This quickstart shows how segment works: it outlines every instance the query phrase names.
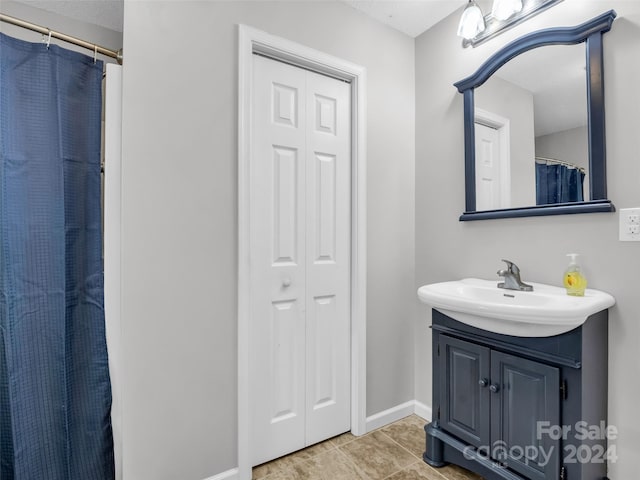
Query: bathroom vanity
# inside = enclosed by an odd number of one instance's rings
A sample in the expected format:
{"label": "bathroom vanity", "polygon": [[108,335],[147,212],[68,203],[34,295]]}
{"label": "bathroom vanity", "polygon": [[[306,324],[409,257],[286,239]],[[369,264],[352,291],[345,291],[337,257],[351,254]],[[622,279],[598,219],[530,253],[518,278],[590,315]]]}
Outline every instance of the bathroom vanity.
{"label": "bathroom vanity", "polygon": [[607,427],[607,376],[608,314],[606,308],[589,315],[582,324],[564,333],[541,337],[508,335],[487,330],[456,320],[433,307],[432,312],[433,352],[433,420],[426,427],[426,449],[423,458],[430,466],[439,467],[453,463],[475,472],[488,480],[604,480],[607,474],[607,461],[615,460],[615,445],[608,450],[607,437],[613,439],[616,433],[614,427]]}

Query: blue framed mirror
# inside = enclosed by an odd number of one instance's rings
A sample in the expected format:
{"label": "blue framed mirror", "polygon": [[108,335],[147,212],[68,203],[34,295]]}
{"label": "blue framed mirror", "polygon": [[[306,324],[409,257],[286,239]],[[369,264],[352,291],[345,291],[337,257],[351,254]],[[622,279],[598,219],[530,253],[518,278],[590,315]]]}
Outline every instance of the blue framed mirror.
{"label": "blue framed mirror", "polygon": [[578,26],[543,29],[524,36],[507,45],[490,57],[473,75],[454,84],[464,99],[465,183],[465,211],[460,217],[461,221],[502,218],[615,211],[613,204],[607,199],[603,53],[602,35],[610,30],[617,13],[612,10]]}

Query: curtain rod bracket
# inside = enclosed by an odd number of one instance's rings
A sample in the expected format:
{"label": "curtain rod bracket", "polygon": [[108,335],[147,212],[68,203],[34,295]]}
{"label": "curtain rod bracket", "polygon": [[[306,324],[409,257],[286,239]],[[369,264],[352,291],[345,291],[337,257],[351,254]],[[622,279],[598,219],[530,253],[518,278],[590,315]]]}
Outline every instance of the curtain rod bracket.
{"label": "curtain rod bracket", "polygon": [[43,44],[45,40],[45,36],[47,36],[47,48],[49,48],[52,37],[66,42],[74,44],[87,49],[94,50],[94,59],[98,53],[117,60],[118,64],[122,65],[123,61],[122,49],[117,50],[112,50],[63,33],[54,31],[49,28],[38,25],[1,13],[0,14],[0,20],[8,23],[43,34]]}

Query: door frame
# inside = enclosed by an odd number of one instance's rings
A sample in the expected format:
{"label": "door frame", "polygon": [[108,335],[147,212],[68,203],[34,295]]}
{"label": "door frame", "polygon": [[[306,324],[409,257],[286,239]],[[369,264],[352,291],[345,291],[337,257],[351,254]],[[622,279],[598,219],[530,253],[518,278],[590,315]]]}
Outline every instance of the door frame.
{"label": "door frame", "polygon": [[510,125],[510,120],[507,118],[492,112],[479,108],[474,108],[474,124],[479,123],[488,127],[496,129],[498,131],[500,146],[500,198],[501,208],[509,208],[511,204],[511,176]]}
{"label": "door frame", "polygon": [[251,460],[249,377],[249,337],[251,294],[250,283],[250,250],[249,239],[251,214],[250,203],[250,169],[252,133],[251,128],[253,93],[253,54],[257,53],[267,57],[349,82],[351,86],[351,281],[351,432],[355,435],[366,434],[366,130],[366,69],[341,59],[239,23],[238,51],[238,262],[238,480],[249,480],[251,476]]}
{"label": "door frame", "polygon": [[122,208],[121,203],[122,179],[122,66],[109,63],[106,67],[104,103],[104,204],[104,293],[105,329],[112,396],[111,415],[114,449],[115,480],[123,480],[123,408],[122,404],[124,371],[122,358],[123,354],[121,315],[122,280],[121,265],[121,242]]}

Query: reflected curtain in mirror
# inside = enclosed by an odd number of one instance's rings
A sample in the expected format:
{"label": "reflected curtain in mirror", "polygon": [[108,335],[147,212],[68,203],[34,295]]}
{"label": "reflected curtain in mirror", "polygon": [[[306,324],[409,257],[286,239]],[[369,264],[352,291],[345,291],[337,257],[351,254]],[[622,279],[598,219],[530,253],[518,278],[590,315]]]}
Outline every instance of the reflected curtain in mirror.
{"label": "reflected curtain in mirror", "polygon": [[540,162],[536,161],[535,169],[536,173],[536,205],[542,205],[583,201],[583,189],[585,174],[581,169],[558,163],[554,163]]}
{"label": "reflected curtain in mirror", "polygon": [[110,417],[111,394],[105,335],[100,188],[102,82],[103,64],[90,57],[52,45],[25,42],[0,34],[0,410],[0,475],[1,479],[110,480],[114,478],[113,444]]}

